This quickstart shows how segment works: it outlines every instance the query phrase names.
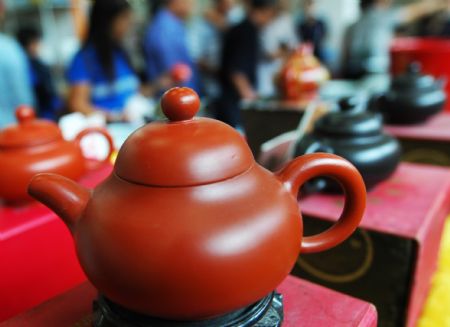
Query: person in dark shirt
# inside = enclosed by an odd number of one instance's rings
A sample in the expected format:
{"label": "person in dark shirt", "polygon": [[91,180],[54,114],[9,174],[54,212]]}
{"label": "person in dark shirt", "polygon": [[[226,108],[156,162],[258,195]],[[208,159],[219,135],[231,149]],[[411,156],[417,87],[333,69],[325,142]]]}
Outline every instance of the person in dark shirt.
{"label": "person in dark shirt", "polygon": [[442,10],[432,15],[427,16],[417,23],[417,35],[425,37],[437,37],[450,38],[450,0],[448,3],[449,8],[446,10]]}
{"label": "person in dark shirt", "polygon": [[55,89],[51,73],[50,67],[39,58],[39,49],[42,36],[40,31],[36,28],[32,26],[28,26],[20,28],[17,34],[17,38],[27,56],[29,63],[29,73],[36,101],[36,108],[40,117],[51,119],[56,119],[57,110],[61,108],[62,103]]}
{"label": "person in dark shirt", "polygon": [[390,46],[397,27],[409,24],[421,18],[439,11],[445,8],[445,4],[440,0],[427,0],[417,1],[397,7],[392,7],[392,0],[361,0],[360,4],[361,14],[358,20],[348,28],[344,37],[343,50],[343,77],[350,79],[359,79],[372,74],[388,74],[390,65]]}
{"label": "person in dark shirt", "polygon": [[325,51],[324,47],[324,43],[327,35],[327,27],[326,22],[316,16],[315,7],[315,0],[304,0],[303,7],[303,16],[297,28],[299,38],[303,42],[312,44],[314,48],[314,55],[325,64],[327,60]]}
{"label": "person in dark shirt", "polygon": [[239,106],[240,101],[245,100],[252,100],[256,98],[257,67],[261,51],[260,38],[261,29],[271,21],[276,13],[277,0],[248,0],[248,10],[247,17],[240,23],[232,28],[226,33],[222,52],[221,73],[220,71],[221,96],[217,108],[217,116],[216,118],[234,127],[239,127],[241,123],[240,119]]}

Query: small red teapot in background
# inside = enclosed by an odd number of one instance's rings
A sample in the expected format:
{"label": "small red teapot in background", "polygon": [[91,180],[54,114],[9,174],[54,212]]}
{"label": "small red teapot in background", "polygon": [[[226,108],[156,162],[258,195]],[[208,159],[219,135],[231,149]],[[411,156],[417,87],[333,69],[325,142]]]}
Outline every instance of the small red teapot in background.
{"label": "small red teapot in background", "polygon": [[[256,163],[248,146],[238,132],[224,123],[209,118],[193,118],[201,105],[197,94],[189,88],[174,88],[165,93],[160,104],[168,120],[150,123],[131,134],[120,150],[112,174],[91,192],[67,178],[54,174],[41,174],[34,177],[29,186],[29,194],[54,210],[63,220],[73,234],[80,263],[89,279],[107,299],[131,311],[157,318],[186,321],[199,320],[218,316],[243,308],[264,298],[282,282],[292,269],[300,252],[313,252],[322,251],[335,246],[350,236],[359,223],[364,213],[366,196],[364,183],[360,174],[348,161],[331,154],[311,154],[296,158],[276,175]],[[330,229],[318,235],[303,237],[302,219],[297,200],[297,192],[307,180],[325,175],[340,181],[346,195],[345,208],[339,221]]]}
{"label": "small red teapot in background", "polygon": [[181,63],[178,63],[174,64],[170,71],[170,75],[172,79],[175,83],[182,83],[186,82],[191,79],[192,75],[192,70],[189,65],[179,62]]}
{"label": "small red teapot in background", "polygon": [[83,138],[90,134],[101,133],[109,143],[109,153],[104,161],[108,161],[114,149],[112,138],[104,128],[89,128],[80,132],[74,141],[67,141],[63,139],[61,132],[57,125],[51,121],[36,119],[34,110],[26,106],[21,106],[16,111],[18,124],[9,126],[0,131],[0,199],[13,203],[31,199],[27,193],[27,187],[32,177],[37,173],[46,172],[56,173],[72,179],[78,179],[89,170],[97,167],[88,164],[87,160],[83,155],[80,143]]}
{"label": "small red teapot in background", "polygon": [[306,104],[317,97],[320,86],[331,77],[328,71],[313,54],[313,46],[310,44],[302,44],[288,59],[282,68],[278,77],[278,85],[283,99],[289,101],[294,101]]}

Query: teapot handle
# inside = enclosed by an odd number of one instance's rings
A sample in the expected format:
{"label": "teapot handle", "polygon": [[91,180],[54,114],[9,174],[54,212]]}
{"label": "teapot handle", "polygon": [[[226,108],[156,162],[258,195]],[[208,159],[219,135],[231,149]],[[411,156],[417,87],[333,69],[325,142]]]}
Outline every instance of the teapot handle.
{"label": "teapot handle", "polygon": [[106,129],[99,127],[91,127],[84,129],[80,132],[79,132],[74,141],[78,147],[81,147],[81,142],[83,138],[90,134],[100,134],[104,136],[108,143],[109,149],[108,153],[104,160],[98,161],[98,163],[94,165],[88,165],[88,169],[90,170],[94,170],[105,164],[110,162],[110,159],[114,151],[114,143],[112,138],[108,131]]}
{"label": "teapot handle", "polygon": [[284,185],[293,195],[296,198],[301,187],[305,182],[313,178],[321,176],[326,176],[334,179],[339,182],[345,192],[345,203],[343,211],[338,221],[331,227],[327,230],[316,235],[304,237],[301,244],[301,252],[306,253],[320,252],[332,248],[345,240],[354,232],[362,218],[365,210],[366,200],[366,190],[364,182],[360,174],[354,166],[346,160],[336,155],[323,153],[315,153],[301,156],[293,160],[283,169],[277,173],[278,178],[282,181]]}
{"label": "teapot handle", "polygon": [[[327,184],[326,180],[322,179],[316,179],[306,182],[305,184],[304,189],[305,194],[309,194],[321,192],[322,191],[326,188]],[[333,148],[327,145],[325,145],[319,141],[314,141],[308,146],[304,152],[304,154],[322,153],[326,153],[333,154],[334,152]]]}

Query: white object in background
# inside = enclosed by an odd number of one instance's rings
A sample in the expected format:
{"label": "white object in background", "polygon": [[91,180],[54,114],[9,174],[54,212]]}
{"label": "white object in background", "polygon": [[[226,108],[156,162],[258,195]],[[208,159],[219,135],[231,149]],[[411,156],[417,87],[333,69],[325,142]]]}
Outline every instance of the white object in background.
{"label": "white object in background", "polygon": [[[74,140],[78,134],[84,129],[91,127],[106,127],[106,121],[104,116],[100,113],[96,113],[86,116],[80,113],[72,113],[62,117],[59,122],[59,126],[62,132],[63,136],[66,140]],[[95,133],[95,134],[88,135],[82,139],[81,146],[84,156],[91,159],[102,160],[109,154],[109,146],[107,141],[103,135]]]}
{"label": "white object in background", "polygon": [[115,147],[118,151],[123,144],[129,136],[132,133],[137,129],[142,126],[142,124],[122,123],[112,123],[108,125],[108,130],[113,138]]}
{"label": "white object in background", "polygon": [[127,102],[125,106],[124,113],[128,121],[133,124],[145,124],[145,117],[154,118],[156,110],[156,106],[153,100],[147,98],[140,94],[136,94],[130,98]]}

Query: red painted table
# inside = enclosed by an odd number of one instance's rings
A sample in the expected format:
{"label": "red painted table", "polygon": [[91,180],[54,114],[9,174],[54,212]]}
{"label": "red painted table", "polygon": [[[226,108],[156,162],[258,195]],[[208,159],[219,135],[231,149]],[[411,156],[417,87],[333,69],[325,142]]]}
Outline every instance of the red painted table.
{"label": "red painted table", "polygon": [[[36,202],[21,207],[10,207],[0,204],[0,260],[2,264],[0,270],[0,321],[4,320],[32,307],[69,289],[86,279],[79,266],[75,252],[72,237],[63,223],[56,215],[44,206]],[[87,187],[93,187],[109,175],[113,167],[106,165],[100,169],[90,173],[82,179],[81,183]]]}
{"label": "red painted table", "polygon": [[446,112],[437,115],[431,118],[423,124],[415,125],[396,126],[392,125],[385,127],[385,130],[399,139],[402,145],[403,151],[403,160],[410,162],[436,164],[434,165],[450,166],[450,112]]}
{"label": "red painted table", "polygon": [[[284,296],[284,310],[285,318],[282,327],[377,327],[377,312],[373,305],[365,302],[290,276],[279,286],[278,291]],[[16,327],[20,326],[35,327],[44,327],[53,326],[63,327],[74,326],[78,327],[91,326],[91,317],[92,303],[96,295],[96,290],[87,282],[62,295],[38,307],[1,324],[0,327]]]}
{"label": "red painted table", "polygon": [[[405,325],[414,326],[420,314],[430,286],[431,278],[436,267],[438,251],[442,234],[443,223],[450,210],[450,170],[446,168],[404,163],[398,169],[391,179],[375,187],[369,194],[367,208],[359,229],[350,239],[334,249],[323,253],[301,256],[293,273],[336,290],[353,295],[375,304],[379,314],[380,326],[400,326]],[[328,227],[332,221],[336,220],[342,209],[343,200],[341,196],[321,194],[311,196],[301,200],[301,209],[305,217],[305,230],[309,233]]]}

